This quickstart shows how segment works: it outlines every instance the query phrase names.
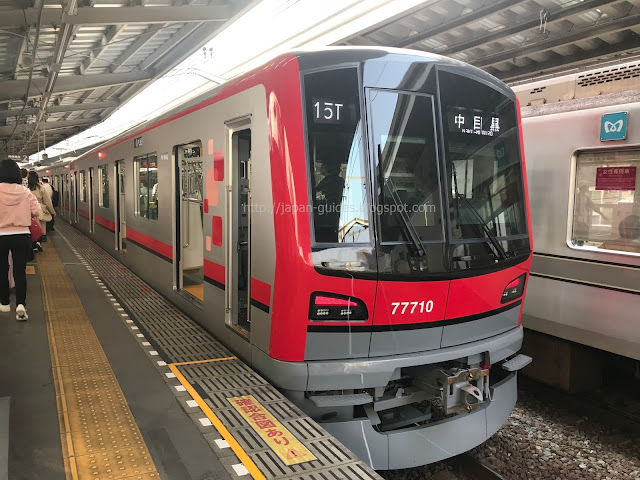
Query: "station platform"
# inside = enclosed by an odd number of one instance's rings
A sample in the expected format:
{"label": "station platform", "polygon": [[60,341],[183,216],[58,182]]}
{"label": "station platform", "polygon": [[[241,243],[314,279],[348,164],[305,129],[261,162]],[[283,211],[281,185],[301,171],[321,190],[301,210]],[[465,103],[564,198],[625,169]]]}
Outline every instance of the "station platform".
{"label": "station platform", "polygon": [[15,321],[15,312],[0,314],[0,479],[147,479],[206,480],[238,478],[273,479],[381,479],[377,474],[199,326],[83,234],[59,220],[44,249],[28,267],[28,322]]}

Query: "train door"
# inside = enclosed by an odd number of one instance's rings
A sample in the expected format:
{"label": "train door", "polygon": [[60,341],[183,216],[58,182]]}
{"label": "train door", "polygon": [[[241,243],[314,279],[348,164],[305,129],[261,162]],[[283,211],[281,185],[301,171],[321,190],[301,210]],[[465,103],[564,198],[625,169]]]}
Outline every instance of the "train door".
{"label": "train door", "polygon": [[125,180],[125,160],[119,160],[115,162],[116,180],[116,196],[115,213],[116,219],[115,223],[116,233],[116,249],[126,253],[126,213]]}
{"label": "train door", "polygon": [[251,284],[251,242],[250,177],[251,138],[250,119],[244,119],[226,125],[229,131],[227,148],[229,161],[226,167],[228,173],[224,177],[228,179],[227,188],[227,228],[226,257],[227,261],[226,276],[226,320],[227,324],[248,334],[250,330],[251,321],[249,304]]}
{"label": "train door", "polygon": [[203,162],[201,154],[202,147],[201,142],[194,142],[189,144],[181,145],[174,147],[175,163],[176,168],[175,177],[177,183],[176,188],[178,192],[175,221],[177,247],[174,259],[174,264],[176,271],[176,285],[177,289],[200,301],[204,300],[203,214],[203,181]]}
{"label": "train door", "polygon": [[65,174],[57,176],[58,182],[59,200],[60,198],[59,205],[59,211],[60,215],[64,216],[65,212],[65,197],[66,191],[64,178]]}
{"label": "train door", "polygon": [[89,193],[88,191],[89,199],[89,231],[94,234],[95,230],[95,221],[94,198],[94,168],[90,166],[89,171]]}
{"label": "train door", "polygon": [[74,186],[73,191],[73,200],[72,204],[74,207],[74,214],[73,216],[75,224],[79,222],[78,204],[79,198],[79,183],[78,172],[74,172],[72,182]]}

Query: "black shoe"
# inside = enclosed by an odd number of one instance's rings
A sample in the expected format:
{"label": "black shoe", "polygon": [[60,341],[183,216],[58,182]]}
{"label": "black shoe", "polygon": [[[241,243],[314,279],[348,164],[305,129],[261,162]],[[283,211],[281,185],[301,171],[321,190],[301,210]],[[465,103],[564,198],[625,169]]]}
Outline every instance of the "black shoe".
{"label": "black shoe", "polygon": [[41,252],[44,250],[42,248],[40,242],[37,242],[35,247],[34,250],[34,251]]}

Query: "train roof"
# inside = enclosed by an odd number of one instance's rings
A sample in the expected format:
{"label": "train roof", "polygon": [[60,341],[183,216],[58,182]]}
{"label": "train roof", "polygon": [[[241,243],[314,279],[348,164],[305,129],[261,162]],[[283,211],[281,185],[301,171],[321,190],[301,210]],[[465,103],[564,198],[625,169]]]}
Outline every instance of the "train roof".
{"label": "train roof", "polygon": [[308,49],[296,49],[283,54],[262,65],[242,74],[221,85],[216,86],[160,115],[147,120],[94,147],[80,156],[79,159],[92,155],[114,143],[150,126],[179,114],[212,98],[226,89],[244,80],[262,70],[277,69],[284,58],[296,57],[301,70],[319,69],[347,64],[360,63],[375,60],[429,63],[465,70],[500,90],[512,92],[510,88],[504,83],[481,69],[460,61],[433,53],[421,51],[389,47],[338,46]]}

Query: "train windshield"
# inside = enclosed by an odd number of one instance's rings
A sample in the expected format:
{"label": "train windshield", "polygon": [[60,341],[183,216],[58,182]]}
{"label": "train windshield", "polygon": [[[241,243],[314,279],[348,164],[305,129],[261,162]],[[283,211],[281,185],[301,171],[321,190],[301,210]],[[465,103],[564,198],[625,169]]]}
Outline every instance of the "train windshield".
{"label": "train windshield", "polygon": [[307,74],[305,78],[307,125],[307,140],[311,171],[310,179],[313,204],[314,242],[321,244],[366,244],[370,243],[369,220],[369,210],[366,192],[366,175],[364,159],[358,76],[356,67]]}
{"label": "train windshield", "polygon": [[449,187],[449,205],[452,212],[450,226],[453,268],[465,268],[489,264],[527,253],[529,248],[522,172],[515,102],[499,91],[475,80],[445,71],[439,71],[439,79],[444,137],[444,145]]}
{"label": "train windshield", "polygon": [[[414,91],[383,86],[360,86],[357,67],[345,67],[304,74],[304,87],[310,196],[312,200],[312,239],[315,256],[324,263],[357,265],[381,278],[394,279],[439,276],[458,270],[494,268],[528,253],[529,245],[515,101],[479,80],[442,70],[430,70],[433,82]],[[358,245],[358,254],[350,252],[349,247]],[[361,105],[366,105],[368,115],[364,118]],[[436,88],[435,74],[438,78],[440,97]]]}

